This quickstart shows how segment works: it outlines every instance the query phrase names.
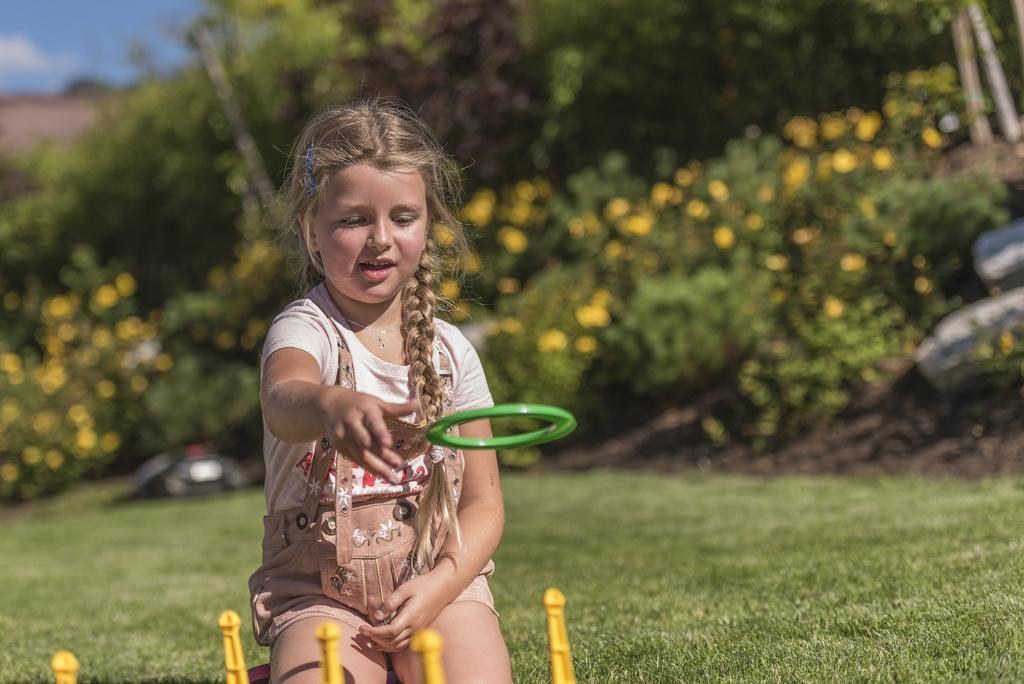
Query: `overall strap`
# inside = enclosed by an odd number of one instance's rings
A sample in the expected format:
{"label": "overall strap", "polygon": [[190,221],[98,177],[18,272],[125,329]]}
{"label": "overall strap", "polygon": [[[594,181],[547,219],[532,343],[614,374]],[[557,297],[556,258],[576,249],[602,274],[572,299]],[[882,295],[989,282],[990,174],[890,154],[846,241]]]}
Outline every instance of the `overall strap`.
{"label": "overall strap", "polygon": [[[324,479],[332,462],[336,468],[335,490],[340,493],[344,489],[346,496],[335,495],[337,514],[339,500],[345,498],[344,514],[347,518],[351,503],[352,480],[351,473],[351,462],[346,458],[338,458],[338,452],[332,446],[328,438],[323,436],[315,445],[307,482],[307,491],[304,498],[303,511],[296,521],[301,530],[315,519],[321,496]],[[351,354],[340,336],[336,336],[336,345],[338,356],[338,369],[334,384],[339,385],[347,389],[355,390],[355,378]]]}
{"label": "overall strap", "polygon": [[[454,388],[454,379],[451,361],[447,352],[442,344],[438,341],[436,345],[439,353],[439,373],[444,381],[442,408],[443,415],[447,415],[453,412]],[[459,450],[449,447],[441,447],[443,458],[433,467],[443,467],[448,487],[453,495],[453,499],[457,502],[460,494],[459,468],[455,467],[459,456]],[[458,434],[458,426],[452,426],[447,429],[448,433]]]}

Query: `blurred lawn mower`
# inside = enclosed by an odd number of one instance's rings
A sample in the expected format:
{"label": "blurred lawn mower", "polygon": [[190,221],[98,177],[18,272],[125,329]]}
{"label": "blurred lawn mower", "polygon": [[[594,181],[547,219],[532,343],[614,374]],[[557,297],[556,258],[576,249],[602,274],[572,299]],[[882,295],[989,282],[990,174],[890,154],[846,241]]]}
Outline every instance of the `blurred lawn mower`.
{"label": "blurred lawn mower", "polygon": [[135,474],[136,484],[135,497],[173,497],[211,494],[244,487],[250,483],[250,478],[235,460],[210,451],[206,445],[197,444],[181,449],[165,452],[151,458],[141,465]]}

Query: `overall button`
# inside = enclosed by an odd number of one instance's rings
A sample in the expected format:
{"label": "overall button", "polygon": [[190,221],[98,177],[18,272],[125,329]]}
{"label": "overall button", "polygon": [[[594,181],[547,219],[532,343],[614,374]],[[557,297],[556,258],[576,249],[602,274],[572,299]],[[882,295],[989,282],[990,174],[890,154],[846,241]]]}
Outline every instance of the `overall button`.
{"label": "overall button", "polygon": [[460,480],[457,478],[453,480],[453,485],[456,487],[458,487],[460,483]]}
{"label": "overall button", "polygon": [[393,515],[396,520],[403,521],[409,519],[413,513],[412,505],[406,501],[399,501],[396,505],[394,509]]}
{"label": "overall button", "polygon": [[336,531],[336,523],[335,518],[331,517],[325,519],[322,524],[322,529],[328,534],[334,534]]}
{"label": "overall button", "polygon": [[296,526],[301,530],[305,529],[309,523],[309,516],[303,512],[298,515],[296,519]]}

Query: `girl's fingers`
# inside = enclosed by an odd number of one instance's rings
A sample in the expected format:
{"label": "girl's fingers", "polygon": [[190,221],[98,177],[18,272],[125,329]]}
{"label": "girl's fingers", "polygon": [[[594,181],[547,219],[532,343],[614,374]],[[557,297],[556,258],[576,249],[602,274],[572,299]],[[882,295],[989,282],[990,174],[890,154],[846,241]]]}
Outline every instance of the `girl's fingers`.
{"label": "girl's fingers", "polygon": [[382,411],[385,416],[395,418],[401,418],[401,417],[420,410],[420,402],[414,398],[404,403],[399,404],[393,403],[381,402],[380,406]]}
{"label": "girl's fingers", "polygon": [[[389,463],[394,469],[403,466],[403,460],[392,448],[392,438],[383,420],[378,417],[376,420],[368,414],[364,419],[364,424],[373,434],[373,443],[370,448],[381,456],[383,460]],[[383,433],[384,437],[380,437]]]}
{"label": "girl's fingers", "polygon": [[394,484],[398,484],[401,480],[401,476],[379,457],[369,450],[364,449],[361,453],[360,459],[364,467],[379,475]]}
{"label": "girl's fingers", "polygon": [[368,430],[372,433],[377,442],[383,447],[390,447],[394,444],[391,435],[383,418],[382,412],[369,412],[364,415],[364,424]]}
{"label": "girl's fingers", "polygon": [[370,434],[364,427],[365,415],[363,419],[353,420],[345,424],[348,429],[348,434],[356,443],[361,449],[369,449],[372,445],[372,439]]}

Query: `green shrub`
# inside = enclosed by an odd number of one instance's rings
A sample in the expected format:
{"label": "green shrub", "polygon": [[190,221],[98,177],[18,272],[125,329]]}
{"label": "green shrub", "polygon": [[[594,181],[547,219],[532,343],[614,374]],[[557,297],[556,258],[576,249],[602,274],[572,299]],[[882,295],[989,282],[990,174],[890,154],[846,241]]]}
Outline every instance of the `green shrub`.
{"label": "green shrub", "polygon": [[619,378],[640,394],[681,394],[712,385],[738,366],[761,335],[771,327],[771,313],[767,287],[761,275],[708,267],[691,276],[676,274],[642,280],[616,324],[608,333],[608,353],[621,373]]}

